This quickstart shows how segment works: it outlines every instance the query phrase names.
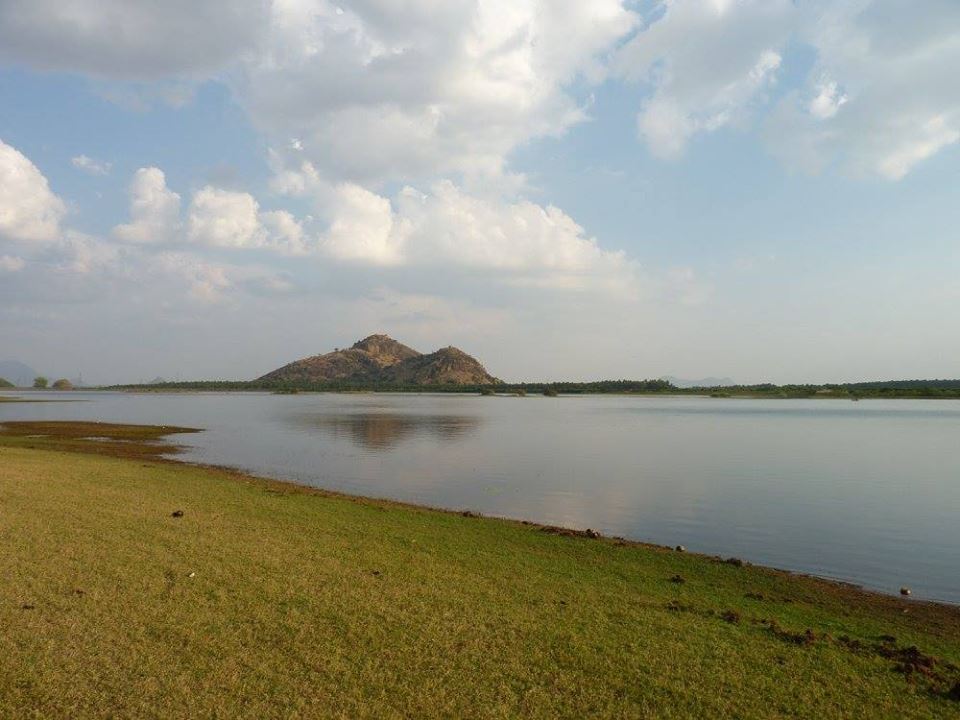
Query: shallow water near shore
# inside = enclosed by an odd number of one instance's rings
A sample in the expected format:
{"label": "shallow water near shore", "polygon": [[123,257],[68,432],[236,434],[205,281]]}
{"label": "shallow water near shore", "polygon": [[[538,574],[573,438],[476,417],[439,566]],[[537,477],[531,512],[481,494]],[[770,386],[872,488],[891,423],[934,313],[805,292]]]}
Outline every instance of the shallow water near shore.
{"label": "shallow water near shore", "polygon": [[172,394],[87,392],[3,393],[33,398],[86,400],[72,403],[0,403],[0,421],[74,419],[203,427],[207,432],[173,438],[188,449],[180,459],[226,466],[339,491],[582,528],[667,545],[683,544],[692,551],[737,556],[756,563],[845,580],[890,593],[909,585],[917,597],[960,603],[960,402],[912,400],[756,400],[679,397],[582,396],[554,398],[481,397],[461,395],[194,393]]}

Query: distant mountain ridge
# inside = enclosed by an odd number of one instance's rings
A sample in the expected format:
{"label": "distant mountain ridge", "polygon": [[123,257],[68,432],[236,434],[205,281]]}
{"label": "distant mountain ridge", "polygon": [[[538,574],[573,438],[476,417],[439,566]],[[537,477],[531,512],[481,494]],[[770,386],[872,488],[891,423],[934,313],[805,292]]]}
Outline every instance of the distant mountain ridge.
{"label": "distant mountain ridge", "polygon": [[257,382],[283,383],[292,385],[337,382],[407,385],[484,385],[501,383],[498,379],[490,375],[479,361],[456,347],[447,347],[428,354],[423,354],[383,334],[375,334],[357,342],[350,348],[296,360],[259,378]]}
{"label": "distant mountain ridge", "polygon": [[0,361],[0,378],[5,379],[19,387],[30,387],[35,379],[40,373],[21,362],[9,360],[7,361]]}

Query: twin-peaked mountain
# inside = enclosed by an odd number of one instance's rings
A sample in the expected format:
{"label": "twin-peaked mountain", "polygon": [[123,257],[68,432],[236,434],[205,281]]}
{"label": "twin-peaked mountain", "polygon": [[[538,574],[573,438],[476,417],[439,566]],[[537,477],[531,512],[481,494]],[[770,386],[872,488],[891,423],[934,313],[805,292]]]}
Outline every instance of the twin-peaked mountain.
{"label": "twin-peaked mountain", "polygon": [[288,384],[319,384],[338,381],[363,384],[434,385],[452,384],[475,385],[497,384],[499,380],[491,376],[477,360],[455,347],[447,347],[428,354],[423,354],[385,335],[372,335],[347,348],[294,361],[259,378],[257,382],[272,382]]}

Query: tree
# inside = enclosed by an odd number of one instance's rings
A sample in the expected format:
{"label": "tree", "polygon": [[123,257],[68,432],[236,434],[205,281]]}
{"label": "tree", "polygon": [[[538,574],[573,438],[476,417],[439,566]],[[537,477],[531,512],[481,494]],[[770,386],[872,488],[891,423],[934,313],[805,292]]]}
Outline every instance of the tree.
{"label": "tree", "polygon": [[56,390],[73,390],[74,388],[73,384],[67,379],[63,378],[57,380],[53,383],[52,388]]}
{"label": "tree", "polygon": [[49,382],[47,378],[42,376],[39,376],[34,379],[33,387],[36,389],[47,389]]}
{"label": "tree", "polygon": [[14,384],[4,378],[0,378],[0,388],[6,388],[4,389],[15,388]]}

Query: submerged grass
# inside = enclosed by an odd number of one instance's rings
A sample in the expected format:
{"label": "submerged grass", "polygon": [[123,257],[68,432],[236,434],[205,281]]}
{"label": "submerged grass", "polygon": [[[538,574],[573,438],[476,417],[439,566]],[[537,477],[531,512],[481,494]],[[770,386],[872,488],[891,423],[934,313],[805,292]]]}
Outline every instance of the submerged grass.
{"label": "submerged grass", "polygon": [[[960,716],[960,609],[866,593],[855,588],[718,559],[526,524],[342,496],[219,470],[148,459],[162,436],[177,429],[84,428],[65,426],[11,430],[8,424],[0,443],[0,717],[410,717],[939,718]],[[61,452],[113,444],[123,447],[122,458]]]}
{"label": "submerged grass", "polygon": [[201,432],[197,429],[172,426],[152,426],[106,423],[90,421],[10,421],[0,423],[0,441],[9,446],[15,445],[23,448],[85,453],[130,458],[156,458],[179,451],[179,447],[164,441],[169,435]]}

